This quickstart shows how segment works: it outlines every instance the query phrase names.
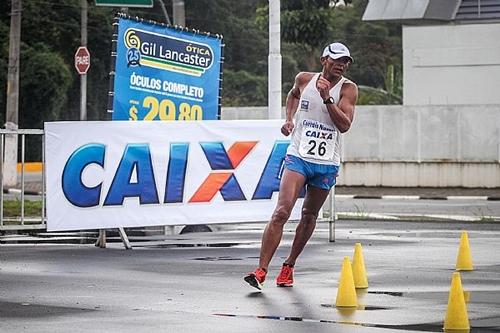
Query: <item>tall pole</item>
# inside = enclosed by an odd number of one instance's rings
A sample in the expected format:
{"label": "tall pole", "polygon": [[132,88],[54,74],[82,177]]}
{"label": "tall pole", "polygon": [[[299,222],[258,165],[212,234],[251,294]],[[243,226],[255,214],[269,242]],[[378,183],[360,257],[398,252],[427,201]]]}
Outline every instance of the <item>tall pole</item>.
{"label": "tall pole", "polygon": [[[80,113],[80,120],[83,121],[87,120],[87,106],[86,108],[87,100],[87,74],[81,74],[80,77],[81,84],[80,86],[81,90]],[[81,0],[81,46],[87,46],[87,21],[88,5],[87,0]]]}
{"label": "tall pole", "polygon": [[[5,128],[11,130],[17,130],[19,121],[19,69],[21,29],[21,13],[22,5],[21,0],[11,0],[11,13],[9,51],[9,56],[7,84],[7,92],[6,121]],[[17,173],[16,169],[17,161],[17,135],[6,135],[5,144],[4,169],[0,171],[3,172],[3,181],[5,186],[15,186],[17,181]]]}
{"label": "tall pole", "polygon": [[280,119],[282,106],[281,96],[282,92],[281,85],[282,80],[281,75],[282,67],[281,69],[282,61],[280,51],[280,0],[269,0],[269,44],[268,67],[268,119]]}
{"label": "tall pole", "polygon": [[173,0],[173,21],[174,25],[183,26],[184,28],[185,24],[185,4],[183,0]]}

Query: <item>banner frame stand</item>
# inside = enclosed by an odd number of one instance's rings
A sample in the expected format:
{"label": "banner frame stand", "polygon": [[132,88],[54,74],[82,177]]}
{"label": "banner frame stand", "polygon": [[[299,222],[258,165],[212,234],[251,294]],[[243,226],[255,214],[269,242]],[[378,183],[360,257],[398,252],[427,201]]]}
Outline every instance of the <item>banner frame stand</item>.
{"label": "banner frame stand", "polygon": [[337,217],[336,215],[335,202],[335,186],[333,186],[329,194],[328,199],[329,201],[330,199],[330,215],[328,219],[329,233],[329,242],[335,242],[335,225]]}
{"label": "banner frame stand", "polygon": [[[123,227],[119,227],[118,230],[121,239],[126,250],[131,250],[132,248],[131,244],[125,231]],[[99,229],[99,235],[97,240],[95,244],[96,247],[105,248],[106,248],[106,229]]]}

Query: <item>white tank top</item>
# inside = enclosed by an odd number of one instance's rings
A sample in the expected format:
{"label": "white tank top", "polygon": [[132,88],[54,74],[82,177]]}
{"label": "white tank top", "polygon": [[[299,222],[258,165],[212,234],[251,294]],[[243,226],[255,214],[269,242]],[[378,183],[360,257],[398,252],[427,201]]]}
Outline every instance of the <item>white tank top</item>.
{"label": "white tank top", "polygon": [[[319,164],[340,165],[341,145],[340,132],[334,124],[316,86],[316,81],[321,73],[317,73],[312,78],[302,92],[298,107],[294,117],[294,129],[291,135],[291,142],[287,150],[287,154],[296,156],[306,161]],[[334,103],[338,105],[341,88],[344,83],[349,80],[342,76],[338,83],[330,90],[329,95],[334,98]]]}

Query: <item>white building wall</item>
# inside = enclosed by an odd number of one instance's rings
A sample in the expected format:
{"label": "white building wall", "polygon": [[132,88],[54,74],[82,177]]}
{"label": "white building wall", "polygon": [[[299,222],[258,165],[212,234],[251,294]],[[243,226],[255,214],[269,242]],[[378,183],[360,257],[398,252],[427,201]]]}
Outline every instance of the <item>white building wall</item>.
{"label": "white building wall", "polygon": [[403,26],[403,105],[431,105],[500,104],[500,23],[481,23],[479,24],[457,24],[426,26]]}
{"label": "white building wall", "polygon": [[[491,188],[500,187],[500,104],[494,105],[402,106],[357,106],[353,126],[343,137],[344,142],[343,161],[338,185],[361,186],[383,186],[406,187],[424,186],[435,187],[480,187]],[[234,108],[222,108],[222,120],[245,119],[267,119],[267,107],[236,107]]]}

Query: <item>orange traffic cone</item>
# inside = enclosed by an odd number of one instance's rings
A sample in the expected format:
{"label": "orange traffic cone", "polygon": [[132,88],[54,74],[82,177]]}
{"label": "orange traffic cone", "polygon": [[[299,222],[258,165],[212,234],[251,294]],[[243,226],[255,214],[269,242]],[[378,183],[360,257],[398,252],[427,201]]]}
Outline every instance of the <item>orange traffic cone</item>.
{"label": "orange traffic cone", "polygon": [[472,271],[473,269],[472,259],[470,249],[467,231],[463,231],[461,235],[459,249],[457,257],[456,266],[456,270],[461,271]]}
{"label": "orange traffic cone", "polygon": [[354,282],[356,289],[361,289],[368,288],[368,283],[365,266],[361,243],[356,243],[353,257],[352,266]]}
{"label": "orange traffic cone", "polygon": [[454,272],[452,276],[451,288],[450,288],[448,304],[445,318],[444,323],[444,331],[453,330],[458,330],[465,331],[470,329],[467,310],[463,291],[460,277],[460,273]]}
{"label": "orange traffic cone", "polygon": [[357,300],[356,293],[353,276],[352,269],[349,257],[345,257],[343,261],[342,268],[340,276],[339,283],[336,300],[335,307],[357,307]]}

